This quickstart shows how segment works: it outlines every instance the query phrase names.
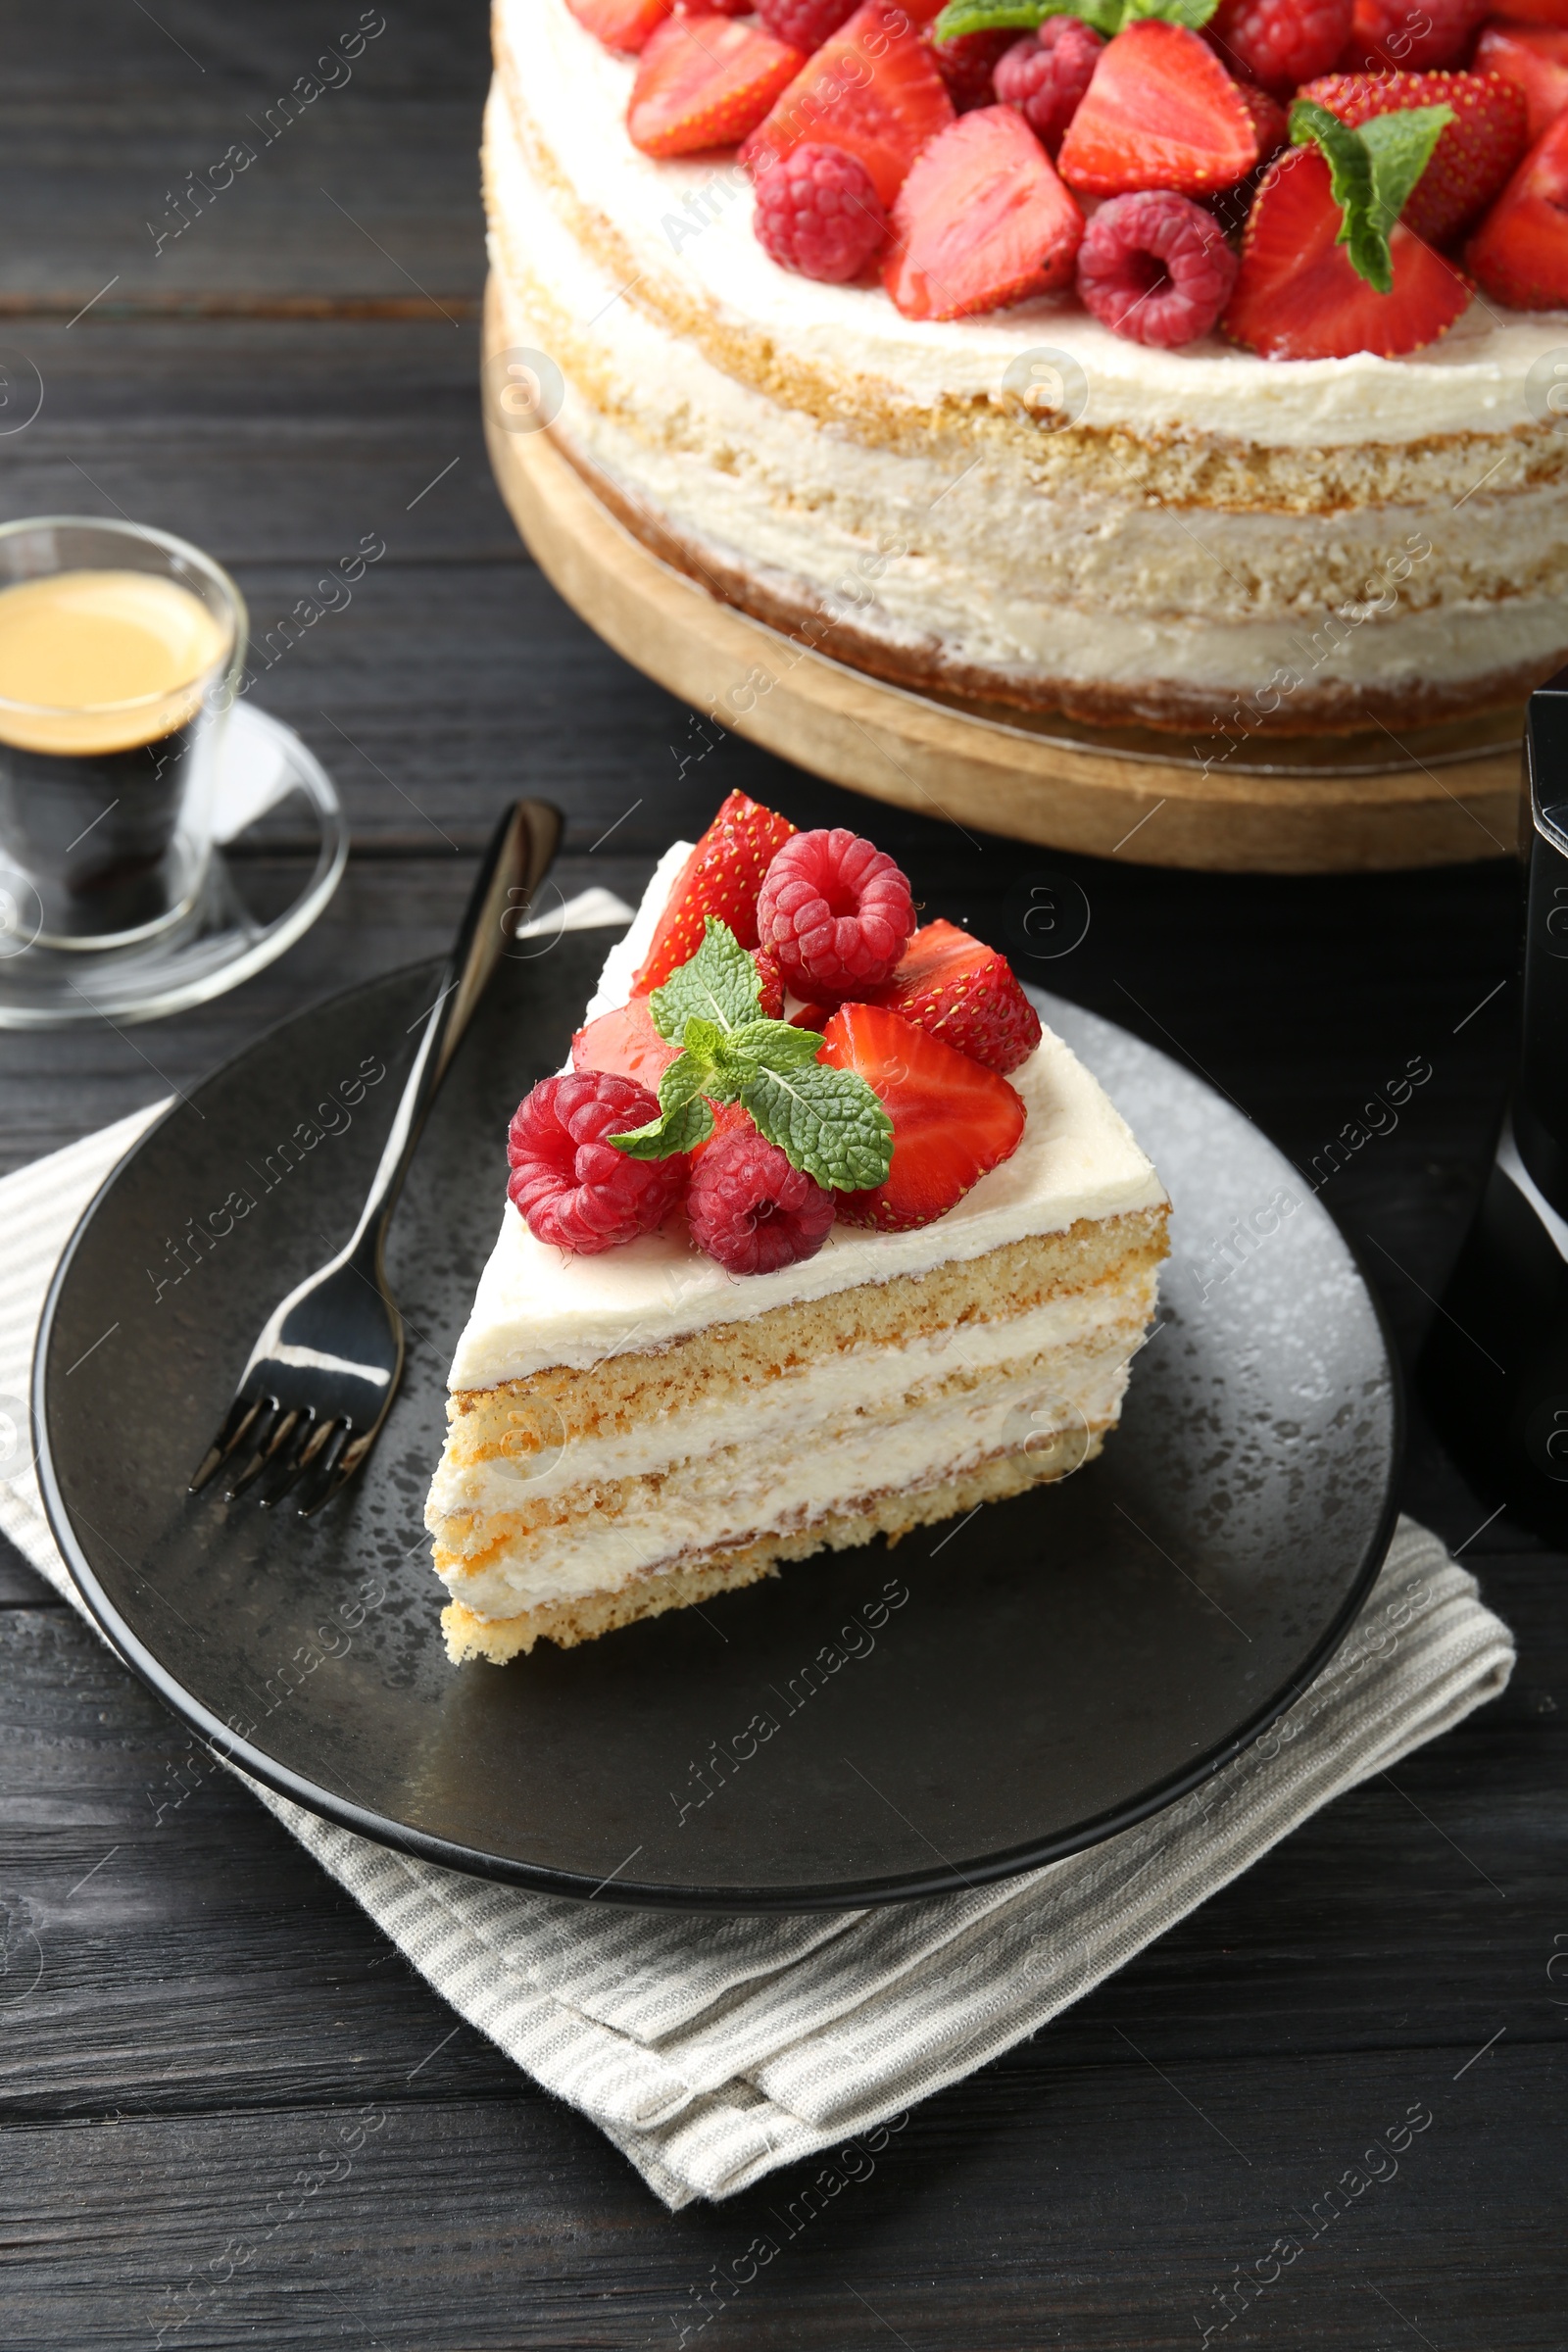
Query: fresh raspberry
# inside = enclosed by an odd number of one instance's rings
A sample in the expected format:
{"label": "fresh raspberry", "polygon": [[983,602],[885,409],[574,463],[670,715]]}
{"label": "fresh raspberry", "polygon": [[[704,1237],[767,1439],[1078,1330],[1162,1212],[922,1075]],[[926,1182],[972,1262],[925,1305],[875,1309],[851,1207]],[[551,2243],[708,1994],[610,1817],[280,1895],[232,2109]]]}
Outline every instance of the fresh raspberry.
{"label": "fresh raspberry", "polygon": [[1355,0],[1352,32],[1338,62],[1342,72],[1430,71],[1454,67],[1466,62],[1474,35],[1492,11],[1492,0]]}
{"label": "fresh raspberry", "polygon": [[762,247],[778,265],[818,281],[845,282],[860,274],[886,236],[887,214],[868,172],[858,158],[828,144],[805,143],[760,172],[756,183],[755,231]]}
{"label": "fresh raspberry", "polygon": [[1104,44],[1100,36],[1075,17],[1061,16],[1048,19],[1039,29],[1012,43],[995,69],[994,83],[996,98],[1021,112],[1053,157],[1056,155],[1072,118],[1088,88]]}
{"label": "fresh raspberry", "polygon": [[785,992],[783,973],[775,951],[769,947],[754,951],[753,959],[759,981],[762,1017],[774,1019],[783,1018]]}
{"label": "fresh raspberry", "polygon": [[1354,0],[1223,0],[1204,30],[1228,70],[1240,80],[1254,83],[1279,96],[1289,95],[1303,81],[1329,71],[1339,58],[1352,32]]}
{"label": "fresh raspberry", "polygon": [[887,979],[898,963],[903,946],[916,926],[908,881],[891,858],[844,828],[798,833],[782,846],[769,866],[757,901],[760,940],[776,952],[787,986],[801,999],[833,1002],[852,998]]}
{"label": "fresh raspberry", "polygon": [[715,1136],[702,1152],[693,1173],[687,1206],[692,1235],[702,1249],[734,1274],[767,1273],[816,1254],[836,1218],[834,1196],[792,1162],[749,1123]]}
{"label": "fresh raspberry", "polygon": [[935,40],[929,28],[921,35],[922,43],[946,85],[956,111],[961,113],[992,104],[995,98],[993,75],[1001,57],[1017,41],[1014,30],[985,30],[946,40]]}
{"label": "fresh raspberry", "polygon": [[1194,201],[1170,192],[1158,191],[1113,197],[1101,207],[1090,223],[1078,255],[1077,291],[1088,309],[1113,332],[1147,345],[1170,349],[1210,332],[1227,303],[1239,264],[1212,217]]}
{"label": "fresh raspberry", "polygon": [[757,13],[764,26],[777,38],[798,50],[810,53],[818,49],[853,14],[858,0],[758,0]]}
{"label": "fresh raspberry", "polygon": [[690,1170],[684,1154],[659,1160],[637,1160],[613,1149],[607,1137],[646,1124],[659,1116],[659,1101],[637,1082],[612,1072],[576,1072],[542,1080],[521,1102],[509,1127],[510,1197],[536,1239],[578,1254],[595,1254],[656,1229],[679,1199]]}

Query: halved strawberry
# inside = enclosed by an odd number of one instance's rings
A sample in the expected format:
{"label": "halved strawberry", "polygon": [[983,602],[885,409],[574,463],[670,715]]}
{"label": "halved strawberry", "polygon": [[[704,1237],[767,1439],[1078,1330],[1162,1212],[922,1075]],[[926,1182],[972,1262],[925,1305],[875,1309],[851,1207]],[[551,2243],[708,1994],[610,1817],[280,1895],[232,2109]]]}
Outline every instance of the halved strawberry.
{"label": "halved strawberry", "polygon": [[1485,292],[1510,307],[1526,310],[1552,309],[1568,305],[1568,116],[1566,112],[1551,125],[1528,155],[1467,247],[1465,258]]}
{"label": "halved strawberry", "polygon": [[1342,214],[1332,195],[1329,167],[1316,146],[1295,148],[1268,169],[1248,223],[1236,284],[1220,325],[1226,334],[1268,359],[1340,359],[1363,352],[1394,358],[1421,348],[1446,332],[1466,309],[1471,293],[1463,276],[1400,222],[1390,236],[1394,285],[1386,296],[1356,273],[1339,237]]}
{"label": "halved strawberry", "polygon": [[1543,26],[1491,24],[1484,27],[1475,54],[1475,72],[1499,75],[1518,87],[1526,103],[1529,139],[1536,140],[1568,106],[1568,24],[1561,29]]}
{"label": "halved strawberry", "polygon": [[966,113],[938,134],[917,158],[896,199],[892,219],[893,243],[882,270],[883,281],[897,308],[908,318],[954,319],[1001,308],[1068,283],[1085,226],[1083,215],[1021,114],[1004,105]]}
{"label": "halved strawberry", "polygon": [[938,919],[914,932],[892,978],[875,992],[875,1002],[991,1069],[1005,1075],[1020,1066],[1038,1047],[1042,1032],[1040,1020],[1004,956],[953,923]]}
{"label": "halved strawberry", "polygon": [[696,953],[704,938],[708,915],[725,921],[741,945],[750,950],[758,946],[756,907],[761,881],[775,854],[797,829],[789,821],[736,791],[728,796],[693,851],[674,885],[632,988],[642,995],[661,985]]}
{"label": "halved strawberry", "polygon": [[1377,116],[1446,103],[1456,118],[1445,129],[1399,218],[1414,235],[1441,244],[1479,218],[1506,182],[1529,144],[1525,100],[1516,85],[1494,74],[1476,72],[1328,75],[1303,86],[1298,95],[1321,105],[1352,129]]}
{"label": "halved strawberry", "polygon": [[1231,185],[1253,168],[1259,153],[1258,129],[1238,86],[1205,41],[1183,25],[1157,21],[1134,22],[1105,45],[1088,90],[1070,123],[1057,160],[1062,178],[1078,192],[1105,196],[1159,188],[1195,196]]}
{"label": "halved strawberry", "polygon": [[743,146],[741,161],[756,174],[808,141],[834,145],[859,158],[885,206],[890,206],[921,147],[956,118],[948,91],[920,39],[919,25],[893,0],[867,0],[810,59]]}
{"label": "halved strawberry", "polygon": [[836,1195],[840,1220],[888,1233],[929,1224],[955,1206],[985,1174],[1013,1154],[1023,1135],[1027,1112],[1021,1099],[1007,1081],[882,1006],[854,1003],[841,1005],[825,1028],[820,1061],[858,1072],[879,1097],[895,1128],[890,1174],[879,1188]]}
{"label": "halved strawberry", "polygon": [[1503,4],[1494,13],[1510,23],[1538,26],[1568,28],[1568,0],[1503,0]]}
{"label": "halved strawberry", "polygon": [[680,1050],[662,1037],[655,1026],[647,996],[634,996],[627,1004],[596,1018],[573,1036],[571,1054],[573,1070],[610,1072],[633,1079],[657,1096],[660,1079]]}
{"label": "halved strawberry", "polygon": [[668,158],[737,143],[760,122],[805,63],[803,55],[752,23],[713,14],[671,17],[652,34],[642,55],[628,107],[627,129],[633,144],[652,157]]}
{"label": "halved strawberry", "polygon": [[635,53],[641,51],[656,28],[670,13],[672,0],[566,0],[569,10],[578,21],[610,50]]}

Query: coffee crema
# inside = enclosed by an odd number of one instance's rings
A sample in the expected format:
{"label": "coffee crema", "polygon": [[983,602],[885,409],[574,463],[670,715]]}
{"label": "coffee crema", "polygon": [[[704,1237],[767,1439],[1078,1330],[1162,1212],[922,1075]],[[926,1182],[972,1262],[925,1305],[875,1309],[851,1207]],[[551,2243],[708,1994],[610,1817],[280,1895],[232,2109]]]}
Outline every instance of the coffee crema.
{"label": "coffee crema", "polygon": [[21,581],[0,591],[0,742],[22,750],[70,757],[112,755],[151,744],[186,725],[199,710],[207,681],[231,651],[228,630],[189,589],[156,573],[126,569],[78,569]]}

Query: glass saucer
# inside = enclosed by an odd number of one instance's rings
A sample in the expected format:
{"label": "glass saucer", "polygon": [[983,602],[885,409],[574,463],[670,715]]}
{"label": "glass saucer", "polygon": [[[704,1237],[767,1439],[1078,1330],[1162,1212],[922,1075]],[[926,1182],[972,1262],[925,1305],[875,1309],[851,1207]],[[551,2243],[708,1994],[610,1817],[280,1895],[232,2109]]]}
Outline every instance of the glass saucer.
{"label": "glass saucer", "polygon": [[319,762],[291,728],[260,710],[237,703],[226,726],[217,790],[216,844],[203,887],[188,912],[147,942],[98,953],[64,951],[26,942],[26,906],[19,906],[10,939],[0,936],[0,1029],[41,1029],[107,1019],[123,1024],[162,1017],[228,991],[281,956],[319,916],[340,881],[348,856],[348,829],[335,789]]}

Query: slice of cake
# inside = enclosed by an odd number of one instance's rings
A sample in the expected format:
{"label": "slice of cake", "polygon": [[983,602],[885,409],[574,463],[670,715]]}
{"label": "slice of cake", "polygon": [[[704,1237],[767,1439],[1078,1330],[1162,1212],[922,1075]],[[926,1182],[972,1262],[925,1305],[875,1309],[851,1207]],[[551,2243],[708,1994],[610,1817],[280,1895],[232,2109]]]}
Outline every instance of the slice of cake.
{"label": "slice of cake", "polygon": [[906,882],[891,860],[849,833],[801,833],[735,794],[696,850],[677,843],[658,868],[630,931],[612,951],[566,1072],[536,1087],[512,1121],[510,1202],[450,1374],[449,1434],[427,1505],[451,1658],[508,1659],[544,1638],[565,1646],[775,1573],[780,1562],[905,1533],[1066,1475],[1101,1450],[1154,1308],[1169,1203],[1154,1169],[1093,1077],[1037,1017],[1003,957],[949,923],[917,929]]}

